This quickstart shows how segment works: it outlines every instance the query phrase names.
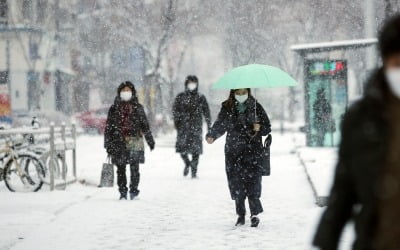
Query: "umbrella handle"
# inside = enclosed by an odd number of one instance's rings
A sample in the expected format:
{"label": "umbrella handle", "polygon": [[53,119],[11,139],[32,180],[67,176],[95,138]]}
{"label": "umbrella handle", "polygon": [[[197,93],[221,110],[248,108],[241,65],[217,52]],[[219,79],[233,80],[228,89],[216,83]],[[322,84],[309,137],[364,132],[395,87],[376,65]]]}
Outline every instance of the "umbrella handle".
{"label": "umbrella handle", "polygon": [[256,88],[254,91],[255,106],[255,122],[257,122],[257,103],[256,92]]}

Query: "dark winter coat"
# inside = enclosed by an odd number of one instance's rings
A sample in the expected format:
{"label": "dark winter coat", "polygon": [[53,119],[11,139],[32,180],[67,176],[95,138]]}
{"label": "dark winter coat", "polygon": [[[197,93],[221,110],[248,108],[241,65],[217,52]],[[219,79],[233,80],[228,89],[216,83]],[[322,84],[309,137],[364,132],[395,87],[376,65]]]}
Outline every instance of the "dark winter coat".
{"label": "dark winter coat", "polygon": [[[136,162],[144,163],[145,159],[144,155],[144,151],[129,152],[126,148],[126,144],[122,133],[121,104],[122,102],[120,97],[116,97],[114,104],[110,108],[108,114],[106,125],[104,139],[105,137],[104,146],[110,155],[111,155],[113,163],[117,165],[124,165]],[[133,98],[130,103],[133,107],[133,111],[129,116],[131,127],[130,131],[131,136],[145,137],[146,140],[151,149],[155,144],[144,109],[142,105],[138,103],[137,98]]]}
{"label": "dark winter coat", "polygon": [[211,118],[208,104],[205,96],[201,95],[196,91],[192,91],[186,90],[186,91],[178,95],[175,100],[173,107],[173,115],[175,126],[177,130],[176,152],[181,153],[202,154],[203,150],[202,140],[203,142],[203,132],[202,128],[203,124],[203,116],[207,124],[208,128],[211,126]]}
{"label": "dark winter coat", "polygon": [[385,97],[388,92],[388,85],[385,79],[383,70],[381,68],[370,77],[363,99],[352,106],[346,114],[342,124],[342,138],[339,150],[339,157],[333,186],[330,195],[328,206],[322,217],[313,243],[323,250],[336,250],[343,229],[346,223],[351,219],[355,220],[356,238],[354,249],[359,250],[372,249],[377,222],[377,207],[379,192],[379,182],[386,156],[388,140],[388,124],[385,111]]}
{"label": "dark winter coat", "polygon": [[318,95],[317,99],[314,104],[313,106],[314,114],[314,127],[318,130],[328,130],[329,127],[331,122],[330,122],[332,118],[331,116],[332,114],[332,110],[331,106],[329,102],[323,93],[319,92]]}
{"label": "dark winter coat", "polygon": [[[269,119],[264,109],[251,95],[246,102],[247,108],[243,114],[239,114],[237,107],[238,103],[236,102],[233,108],[229,108],[224,102],[218,116],[218,117],[207,136],[216,139],[227,133],[225,148],[225,160],[226,170],[231,196],[233,200],[244,198],[243,196],[255,198],[259,198],[261,194],[261,181],[259,181],[262,175],[262,162],[261,164],[263,146],[262,141],[262,136],[268,135],[271,131],[271,127]],[[260,130],[257,134],[252,130],[255,122],[255,114],[257,114],[258,123],[262,126]],[[246,186],[247,192],[243,194],[243,186]],[[252,183],[255,185],[246,185],[246,183]]]}

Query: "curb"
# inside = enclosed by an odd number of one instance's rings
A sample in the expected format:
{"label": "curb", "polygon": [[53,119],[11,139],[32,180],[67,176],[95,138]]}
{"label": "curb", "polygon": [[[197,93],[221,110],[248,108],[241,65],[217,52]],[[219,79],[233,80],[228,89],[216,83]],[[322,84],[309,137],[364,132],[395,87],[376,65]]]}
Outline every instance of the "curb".
{"label": "curb", "polygon": [[307,167],[299,152],[297,150],[297,155],[303,167],[305,174],[306,174],[308,183],[309,183],[312,190],[315,201],[315,204],[320,207],[324,207],[327,206],[328,202],[328,197],[326,196],[320,196],[317,191],[310,175],[307,169]]}

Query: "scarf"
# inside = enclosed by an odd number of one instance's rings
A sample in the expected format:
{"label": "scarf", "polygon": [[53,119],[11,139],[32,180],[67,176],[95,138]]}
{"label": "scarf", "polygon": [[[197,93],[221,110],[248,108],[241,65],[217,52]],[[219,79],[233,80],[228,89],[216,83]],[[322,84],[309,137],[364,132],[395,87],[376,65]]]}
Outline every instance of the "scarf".
{"label": "scarf", "polygon": [[133,128],[133,123],[131,119],[133,110],[133,105],[129,102],[121,102],[120,106],[121,124],[121,132],[124,138],[131,136],[132,126]]}

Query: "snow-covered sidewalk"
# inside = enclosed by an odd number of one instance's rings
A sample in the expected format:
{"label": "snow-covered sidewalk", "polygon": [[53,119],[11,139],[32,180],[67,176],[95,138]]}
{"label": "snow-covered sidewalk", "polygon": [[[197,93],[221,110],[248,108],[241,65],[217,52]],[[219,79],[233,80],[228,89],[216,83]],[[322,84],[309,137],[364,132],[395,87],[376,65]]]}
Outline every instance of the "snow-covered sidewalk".
{"label": "snow-covered sidewalk", "polygon": [[337,148],[316,148],[302,147],[297,150],[300,159],[303,165],[308,176],[311,187],[313,189],[317,204],[322,206],[326,205],[326,200],[329,195],[332,184],[333,179],[337,161]]}
{"label": "snow-covered sidewalk", "polygon": [[[303,250],[310,249],[310,243],[318,219],[323,210],[315,205],[313,195],[297,155],[289,153],[293,148],[290,136],[274,135],[274,143],[272,149],[272,177],[264,177],[262,199],[265,211],[260,217],[261,221],[259,228],[250,228],[248,222],[246,226],[237,228],[233,226],[236,219],[234,204],[230,199],[224,168],[224,141],[220,140],[213,145],[204,145],[205,153],[200,159],[199,179],[193,180],[182,176],[183,164],[174,149],[174,136],[170,135],[157,140],[156,151],[147,154],[146,164],[141,166],[140,196],[138,200],[130,201],[119,201],[117,188],[97,188],[93,185],[75,184],[67,187],[66,191],[50,192],[46,190],[29,194],[10,193],[0,183],[0,249],[40,249],[44,250],[69,249],[239,249],[268,249]],[[106,157],[101,137],[82,136],[78,141],[78,177],[96,185],[100,177],[101,166]]]}

